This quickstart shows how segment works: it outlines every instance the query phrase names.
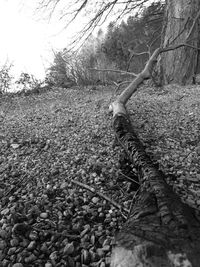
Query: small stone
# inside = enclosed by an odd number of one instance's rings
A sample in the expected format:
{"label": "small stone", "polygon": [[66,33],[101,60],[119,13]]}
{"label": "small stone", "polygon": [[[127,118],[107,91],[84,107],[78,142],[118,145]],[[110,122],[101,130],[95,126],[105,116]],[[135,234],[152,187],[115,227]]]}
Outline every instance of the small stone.
{"label": "small stone", "polygon": [[62,243],[64,246],[69,243],[69,242],[68,238],[65,238],[62,242]]}
{"label": "small stone", "polygon": [[38,235],[36,231],[31,231],[29,235],[30,240],[34,240],[33,241],[38,239]]}
{"label": "small stone", "polygon": [[98,254],[92,251],[90,253],[91,262],[95,262],[99,260],[100,258]]}
{"label": "small stone", "polygon": [[92,200],[93,203],[96,204],[99,202],[99,198],[97,197],[93,197]]}
{"label": "small stone", "polygon": [[14,247],[18,246],[19,242],[18,239],[14,238],[12,240],[11,238],[10,244],[13,248]]}
{"label": "small stone", "polygon": [[3,264],[0,266],[4,267],[7,267],[8,266],[10,262],[6,259],[4,259],[1,264]]}
{"label": "small stone", "polygon": [[105,260],[105,262],[106,266],[110,266],[111,260],[111,258],[110,257],[106,257]]}
{"label": "small stone", "polygon": [[46,243],[43,243],[40,249],[43,253],[47,253],[48,252],[48,248]]}
{"label": "small stone", "polygon": [[71,243],[69,243],[65,245],[64,250],[63,252],[68,255],[72,254],[74,251],[74,246],[73,242]]}
{"label": "small stone", "polygon": [[9,208],[7,208],[1,211],[1,215],[5,215],[9,214],[10,211]]}
{"label": "small stone", "polygon": [[28,240],[24,238],[22,242],[20,242],[20,246],[26,248],[28,245],[29,244],[29,240]]}
{"label": "small stone", "polygon": [[2,240],[0,240],[0,250],[4,250],[7,246],[6,242]]}
{"label": "small stone", "polygon": [[106,252],[110,251],[110,245],[106,245],[101,249]]}
{"label": "small stone", "polygon": [[69,256],[68,257],[68,266],[71,267],[75,267],[75,263],[73,258]]}
{"label": "small stone", "polygon": [[2,261],[5,257],[5,255],[1,249],[0,254],[0,262],[2,262]]}
{"label": "small stone", "polygon": [[12,266],[15,267],[22,267],[25,266],[21,263],[16,263]]}
{"label": "small stone", "polygon": [[106,238],[103,243],[103,247],[109,245],[110,245],[111,241],[111,239],[107,238]]}
{"label": "small stone", "polygon": [[80,234],[81,238],[82,237],[88,232],[90,228],[87,228],[83,230]]}
{"label": "small stone", "polygon": [[45,265],[45,267],[52,267],[53,265],[49,262],[48,261]]}
{"label": "small stone", "polygon": [[92,245],[94,245],[96,240],[95,237],[94,233],[93,235],[91,235],[90,241]]}
{"label": "small stone", "polygon": [[20,145],[16,143],[12,143],[14,144],[11,144],[11,146],[14,150],[15,149],[19,148]]}
{"label": "small stone", "polygon": [[49,258],[53,261],[57,260],[58,256],[57,254],[59,253],[56,251],[55,251],[51,253],[49,257]]}
{"label": "small stone", "polygon": [[6,239],[8,237],[8,233],[4,230],[0,230],[0,236],[2,239]]}
{"label": "small stone", "polygon": [[27,250],[31,251],[35,249],[36,245],[36,241],[31,241],[28,246],[27,249]]}
{"label": "small stone", "polygon": [[7,253],[8,253],[9,256],[15,253],[15,252],[17,248],[15,247],[13,247],[9,249]]}
{"label": "small stone", "polygon": [[40,216],[42,219],[46,219],[48,217],[48,213],[44,212],[40,214]]}
{"label": "small stone", "polygon": [[105,262],[101,262],[100,267],[106,267],[106,266]]}
{"label": "small stone", "polygon": [[98,255],[101,259],[103,257],[105,253],[104,252],[101,248],[98,248],[96,252],[97,252]]}
{"label": "small stone", "polygon": [[66,189],[64,188],[68,187],[68,183],[64,182],[60,185],[60,189]]}
{"label": "small stone", "polygon": [[30,263],[36,260],[38,258],[33,254],[32,254],[28,257],[26,257],[24,261],[26,262],[24,263]]}

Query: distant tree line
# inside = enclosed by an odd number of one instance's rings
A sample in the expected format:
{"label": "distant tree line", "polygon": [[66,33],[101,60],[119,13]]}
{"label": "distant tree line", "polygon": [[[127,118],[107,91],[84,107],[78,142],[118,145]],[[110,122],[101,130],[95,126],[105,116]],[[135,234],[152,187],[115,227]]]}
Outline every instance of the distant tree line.
{"label": "distant tree line", "polygon": [[[76,85],[110,84],[113,81],[122,81],[128,78],[128,75],[115,72],[110,70],[121,70],[127,72],[131,72],[138,73],[143,69],[148,58],[148,53],[152,53],[159,45],[160,47],[164,13],[164,4],[161,2],[156,2],[138,12],[134,16],[130,16],[125,20],[120,23],[110,22],[105,30],[100,29],[96,35],[91,35],[84,44],[79,51],[68,50],[67,47],[61,51],[54,52],[54,59],[51,65],[47,70],[45,80],[41,81],[37,80],[33,75],[23,72],[15,82],[15,83],[22,91],[39,90],[44,83],[49,87],[56,86],[67,88]],[[0,93],[8,92],[13,82],[13,77],[11,73],[12,64],[6,63],[0,69]],[[107,69],[111,71],[99,71]],[[145,53],[142,51],[148,51]]]}
{"label": "distant tree line", "polygon": [[80,50],[77,52],[68,51],[66,47],[63,51],[56,52],[54,56],[54,61],[48,70],[47,81],[53,85],[57,85],[65,87],[75,84],[79,84],[84,85],[100,83],[103,84],[118,80],[123,80],[128,77],[111,71],[103,72],[97,70],[102,69],[120,70],[137,73],[143,69],[150,53],[160,46],[161,40],[161,35],[163,23],[164,11],[164,3],[160,2],[156,2],[145,8],[141,12],[137,13],[133,16],[129,16],[126,21],[122,21],[119,25],[114,22],[110,22],[106,30],[104,31],[100,28],[96,36],[92,35],[90,36]]}

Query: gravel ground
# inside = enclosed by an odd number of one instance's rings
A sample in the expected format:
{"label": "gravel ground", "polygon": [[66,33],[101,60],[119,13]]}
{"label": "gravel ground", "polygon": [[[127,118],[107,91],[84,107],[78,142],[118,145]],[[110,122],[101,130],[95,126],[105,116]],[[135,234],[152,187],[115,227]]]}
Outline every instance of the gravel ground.
{"label": "gravel ground", "polygon": [[[96,90],[78,89],[55,89],[49,92],[39,95],[7,97],[1,99],[0,116],[1,123],[0,134],[0,145],[1,149],[0,162],[0,266],[12,266],[16,267],[31,266],[67,266],[71,267],[86,266],[104,267],[109,266],[114,233],[119,230],[124,221],[133,198],[134,191],[130,191],[130,185],[118,171],[120,166],[119,161],[120,148],[115,144],[112,128],[112,119],[108,112],[108,106],[112,97],[112,88],[100,88]],[[200,147],[199,129],[200,121],[200,112],[198,108],[200,101],[200,91],[198,87],[181,87],[173,86],[162,89],[141,88],[131,100],[128,106],[132,119],[140,138],[147,147],[147,152],[160,164],[160,168],[172,175],[169,181],[185,201],[196,208],[200,207],[200,171],[199,167]],[[80,182],[93,188],[92,192],[79,185]],[[102,195],[109,197],[110,201],[103,199]],[[110,200],[116,201],[122,208],[117,207],[116,203]]]}

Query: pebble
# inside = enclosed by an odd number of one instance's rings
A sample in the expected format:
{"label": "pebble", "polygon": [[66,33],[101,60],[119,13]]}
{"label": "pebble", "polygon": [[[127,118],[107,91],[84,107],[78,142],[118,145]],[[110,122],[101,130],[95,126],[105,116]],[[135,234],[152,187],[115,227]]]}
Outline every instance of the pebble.
{"label": "pebble", "polygon": [[199,207],[200,204],[200,200],[199,198],[196,202]]}
{"label": "pebble", "polygon": [[2,267],[7,267],[9,265],[9,261],[6,259],[5,258],[2,262]]}
{"label": "pebble", "polygon": [[7,246],[6,242],[2,240],[0,240],[0,250],[2,250],[6,248]]}
{"label": "pebble", "polygon": [[53,265],[49,262],[48,261],[45,265],[45,267],[52,267]]}
{"label": "pebble", "polygon": [[63,182],[60,186],[60,189],[64,189],[68,187],[68,183],[67,182]]}
{"label": "pebble", "polygon": [[92,200],[93,203],[96,204],[99,202],[99,198],[97,197],[93,197]]}
{"label": "pebble", "polygon": [[101,249],[106,252],[110,251],[110,245],[106,245]]}
{"label": "pebble", "polygon": [[7,208],[1,211],[1,215],[5,215],[9,214],[10,211],[9,208]]}
{"label": "pebble", "polygon": [[0,230],[0,236],[2,239],[6,239],[8,236],[8,235],[7,231],[3,230]]}
{"label": "pebble", "polygon": [[13,149],[15,149],[19,148],[20,145],[16,143],[14,143],[10,145]]}
{"label": "pebble", "polygon": [[98,248],[96,251],[99,257],[102,258],[104,255],[105,254],[103,250],[101,249],[103,248]]}
{"label": "pebble", "polygon": [[40,214],[40,216],[43,220],[44,219],[48,218],[48,213],[44,212]]}
{"label": "pebble", "polygon": [[110,245],[111,241],[111,239],[107,238],[106,238],[103,243],[103,247],[109,245]]}
{"label": "pebble", "polygon": [[15,267],[21,267],[25,266],[21,263],[15,263],[15,264],[11,266]]}
{"label": "pebble", "polygon": [[28,246],[27,249],[27,250],[31,251],[35,249],[36,245],[36,241],[31,241]]}
{"label": "pebble", "polygon": [[64,249],[63,253],[64,251],[64,254],[70,255],[71,254],[74,252],[74,246],[73,242],[71,243],[69,243],[65,245]]}
{"label": "pebble", "polygon": [[106,266],[110,266],[111,260],[111,258],[110,257],[106,257],[105,260],[105,262]]}
{"label": "pebble", "polygon": [[17,248],[15,247],[13,247],[9,249],[7,253],[9,255],[10,255],[14,254]]}
{"label": "pebble", "polygon": [[36,231],[31,231],[29,235],[30,240],[37,240],[38,239],[38,235]]}
{"label": "pebble", "polygon": [[14,238],[12,240],[11,238],[10,244],[13,248],[14,247],[18,246],[19,242],[18,239]]}
{"label": "pebble", "polygon": [[49,257],[52,261],[56,261],[58,258],[58,254],[57,256],[58,252],[56,251],[55,251],[51,253]]}
{"label": "pebble", "polygon": [[33,254],[32,254],[28,257],[27,257],[24,259],[25,263],[30,263],[36,260],[38,258]]}

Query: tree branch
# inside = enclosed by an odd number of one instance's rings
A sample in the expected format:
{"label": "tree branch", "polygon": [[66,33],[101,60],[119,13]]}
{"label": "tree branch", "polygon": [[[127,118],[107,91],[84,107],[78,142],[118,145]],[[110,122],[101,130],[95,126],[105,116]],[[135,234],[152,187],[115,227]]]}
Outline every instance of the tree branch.
{"label": "tree branch", "polygon": [[[200,48],[190,45],[186,43],[180,43],[180,44],[163,48],[157,48],[151,56],[142,72],[139,73],[136,77],[130,84],[122,93],[117,99],[115,102],[115,104],[116,105],[111,104],[111,106],[109,108],[110,112],[112,109],[112,105],[113,105],[113,116],[115,116],[116,115],[118,111],[117,107],[117,103],[120,103],[120,107],[121,105],[125,105],[134,92],[136,92],[138,87],[145,79],[150,78],[152,71],[152,70],[155,65],[157,61],[157,56],[158,58],[159,54],[177,49],[181,47],[188,47],[194,49],[200,50]],[[121,110],[121,106],[119,109]]]}
{"label": "tree branch", "polygon": [[103,69],[89,68],[91,70],[104,72],[108,72],[108,71],[120,73],[126,75],[126,74],[129,75],[134,76],[134,77],[138,75],[139,74],[136,74],[132,72],[128,72],[120,70],[108,69]]}

